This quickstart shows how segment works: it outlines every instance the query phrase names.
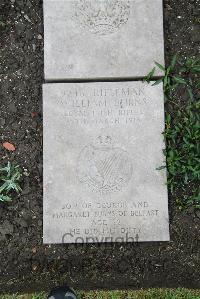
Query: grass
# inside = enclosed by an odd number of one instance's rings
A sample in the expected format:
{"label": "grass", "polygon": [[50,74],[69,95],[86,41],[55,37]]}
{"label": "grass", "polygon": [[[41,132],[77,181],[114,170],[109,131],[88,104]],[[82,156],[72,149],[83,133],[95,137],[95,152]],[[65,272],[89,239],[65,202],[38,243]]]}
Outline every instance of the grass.
{"label": "grass", "polygon": [[196,102],[190,103],[182,107],[172,118],[168,112],[166,115],[166,128],[164,134],[167,146],[166,153],[168,180],[168,185],[172,194],[176,194],[176,200],[180,208],[188,207],[192,205],[196,208],[200,208],[200,189],[199,185],[200,179],[200,107],[200,101]]}
{"label": "grass", "polygon": [[6,24],[2,19],[0,15],[0,29],[5,27],[6,25]]}
{"label": "grass", "polygon": [[188,93],[189,99],[194,100],[193,89],[200,89],[200,80],[194,80],[194,78],[199,78],[200,70],[200,59],[189,58],[184,61],[184,63],[179,63],[177,60],[177,54],[172,59],[172,60],[168,67],[166,68],[157,62],[155,62],[155,66],[143,80],[149,83],[153,80],[153,78],[157,67],[163,71],[164,75],[163,77],[155,81],[152,85],[153,86],[163,83],[165,99],[170,100],[172,99],[176,90],[180,86],[184,86]]}
{"label": "grass", "polygon": [[[91,291],[87,292],[83,291],[78,291],[77,294],[77,298],[80,299],[200,299],[200,291],[198,290],[178,289],[172,290],[174,289],[148,289],[150,290],[146,290],[130,291],[132,290],[124,291]],[[37,293],[39,294],[19,295],[4,295],[0,296],[0,299],[46,299],[47,297],[45,293]]]}
{"label": "grass", "polygon": [[[169,189],[174,196],[177,203],[180,209],[186,208],[192,206],[196,208],[200,208],[200,123],[200,101],[198,93],[200,86],[199,74],[200,72],[200,60],[196,59],[187,59],[182,64],[177,61],[177,56],[174,56],[169,66],[165,69],[163,66],[156,62],[156,65],[146,77],[144,81],[150,83],[153,78],[156,68],[157,67],[163,71],[164,75],[163,77],[152,84],[154,86],[163,82],[165,98],[168,104],[169,110],[166,114],[166,123],[164,135],[166,144],[166,150],[165,152],[167,165],[162,166],[157,169],[167,168],[168,179],[167,182]],[[180,102],[178,101],[176,92],[181,89],[187,93],[187,99]]]}
{"label": "grass", "polygon": [[22,190],[20,186],[20,182],[22,175],[22,173],[18,165],[11,165],[11,163],[9,161],[6,167],[0,168],[0,201],[3,202],[8,202],[12,201],[14,192],[15,193],[19,193]]}

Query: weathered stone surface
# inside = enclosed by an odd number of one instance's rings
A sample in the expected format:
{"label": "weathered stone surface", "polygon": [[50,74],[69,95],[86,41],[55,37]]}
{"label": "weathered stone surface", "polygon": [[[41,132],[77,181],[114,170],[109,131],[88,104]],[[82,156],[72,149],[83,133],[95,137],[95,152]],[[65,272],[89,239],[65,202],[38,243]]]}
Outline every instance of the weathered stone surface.
{"label": "weathered stone surface", "polygon": [[165,163],[162,151],[164,147],[162,132],[164,128],[164,110],[162,85],[153,87],[147,83],[137,82],[113,82],[46,84],[43,86],[44,100],[44,116],[44,243],[105,242],[158,241],[169,241],[168,220],[168,205],[165,170],[155,170]]}
{"label": "weathered stone surface", "polygon": [[[164,65],[163,21],[163,13],[162,0],[75,0],[71,1],[51,0],[44,0],[44,9],[45,75],[46,80],[105,78],[133,78],[142,77],[146,75],[154,65],[155,60]],[[162,71],[158,70],[156,75],[161,75]]]}

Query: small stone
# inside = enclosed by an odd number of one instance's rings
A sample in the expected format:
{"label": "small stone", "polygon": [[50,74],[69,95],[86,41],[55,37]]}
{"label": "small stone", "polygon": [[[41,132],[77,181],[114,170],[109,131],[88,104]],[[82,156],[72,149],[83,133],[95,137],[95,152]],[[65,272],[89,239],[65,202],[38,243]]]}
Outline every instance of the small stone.
{"label": "small stone", "polygon": [[25,228],[26,227],[28,226],[26,221],[22,218],[18,218],[17,220],[16,218],[16,223],[17,223],[21,226]]}
{"label": "small stone", "polygon": [[200,40],[200,25],[197,25],[193,26],[191,34],[191,38],[193,42],[199,42]]}
{"label": "small stone", "polygon": [[6,219],[0,227],[0,233],[1,235],[12,234],[14,230],[14,228],[13,224],[12,224],[7,220]]}
{"label": "small stone", "polygon": [[31,22],[30,17],[29,19],[28,15],[24,15],[24,18],[29,22]]}
{"label": "small stone", "polygon": [[33,248],[32,249],[32,253],[34,253],[34,255],[37,251],[36,247],[35,247]]}
{"label": "small stone", "polygon": [[43,223],[40,219],[38,222],[38,226],[42,226]]}
{"label": "small stone", "polygon": [[15,113],[17,112],[17,108],[14,102],[11,102],[8,106],[8,110],[10,110],[10,112]]}
{"label": "small stone", "polygon": [[25,24],[21,23],[17,23],[15,26],[17,34],[21,35],[25,30]]}
{"label": "small stone", "polygon": [[38,116],[38,113],[34,111],[32,112],[31,113],[31,117],[34,118]]}
{"label": "small stone", "polygon": [[21,76],[21,71],[19,70],[16,71],[17,76],[21,77],[19,76]]}
{"label": "small stone", "polygon": [[36,45],[34,44],[32,44],[33,51],[37,50],[36,49]]}
{"label": "small stone", "polygon": [[4,126],[6,122],[7,121],[3,118],[0,118],[0,126]]}
{"label": "small stone", "polygon": [[33,262],[32,266],[32,270],[35,271],[36,271],[38,267],[38,263],[37,262]]}
{"label": "small stone", "polygon": [[196,217],[198,217],[200,220],[200,209],[196,209],[195,213]]}

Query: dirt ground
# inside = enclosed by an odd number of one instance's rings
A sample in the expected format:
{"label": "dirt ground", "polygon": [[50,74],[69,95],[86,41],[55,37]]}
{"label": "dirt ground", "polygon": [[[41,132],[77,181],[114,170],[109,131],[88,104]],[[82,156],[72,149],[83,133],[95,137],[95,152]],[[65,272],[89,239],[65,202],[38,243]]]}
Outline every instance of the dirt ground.
{"label": "dirt ground", "polygon": [[[86,245],[82,246],[66,245],[60,245],[50,246],[42,244],[42,100],[41,89],[43,81],[43,35],[42,0],[0,0],[0,13],[1,17],[0,34],[0,60],[1,64],[0,79],[0,143],[8,141],[16,145],[16,151],[12,153],[8,152],[0,144],[0,165],[6,163],[8,159],[17,163],[23,167],[25,175],[22,194],[11,203],[7,204],[0,203],[0,292],[22,292],[40,290],[45,290],[58,283],[67,282],[74,287],[87,289],[100,288],[183,287],[200,288],[200,249],[200,238],[199,234],[200,224],[200,219],[193,209],[182,212],[175,207],[173,197],[169,197],[170,213],[170,225],[171,241],[164,243],[142,243],[138,245],[123,244],[105,245]],[[181,58],[199,55],[200,29],[200,0],[164,0],[164,18],[166,62],[168,63],[173,55],[178,53]]]}

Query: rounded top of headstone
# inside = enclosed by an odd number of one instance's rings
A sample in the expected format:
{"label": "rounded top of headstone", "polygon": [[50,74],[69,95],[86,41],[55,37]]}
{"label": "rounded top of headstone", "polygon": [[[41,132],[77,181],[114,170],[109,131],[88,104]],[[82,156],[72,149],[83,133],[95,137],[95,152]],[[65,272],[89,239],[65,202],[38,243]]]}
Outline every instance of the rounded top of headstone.
{"label": "rounded top of headstone", "polygon": [[128,21],[130,13],[130,4],[128,0],[76,0],[74,6],[74,17],[77,23],[79,23],[82,27],[86,29],[90,32],[94,34],[101,35],[108,35],[115,32],[124,24]]}

